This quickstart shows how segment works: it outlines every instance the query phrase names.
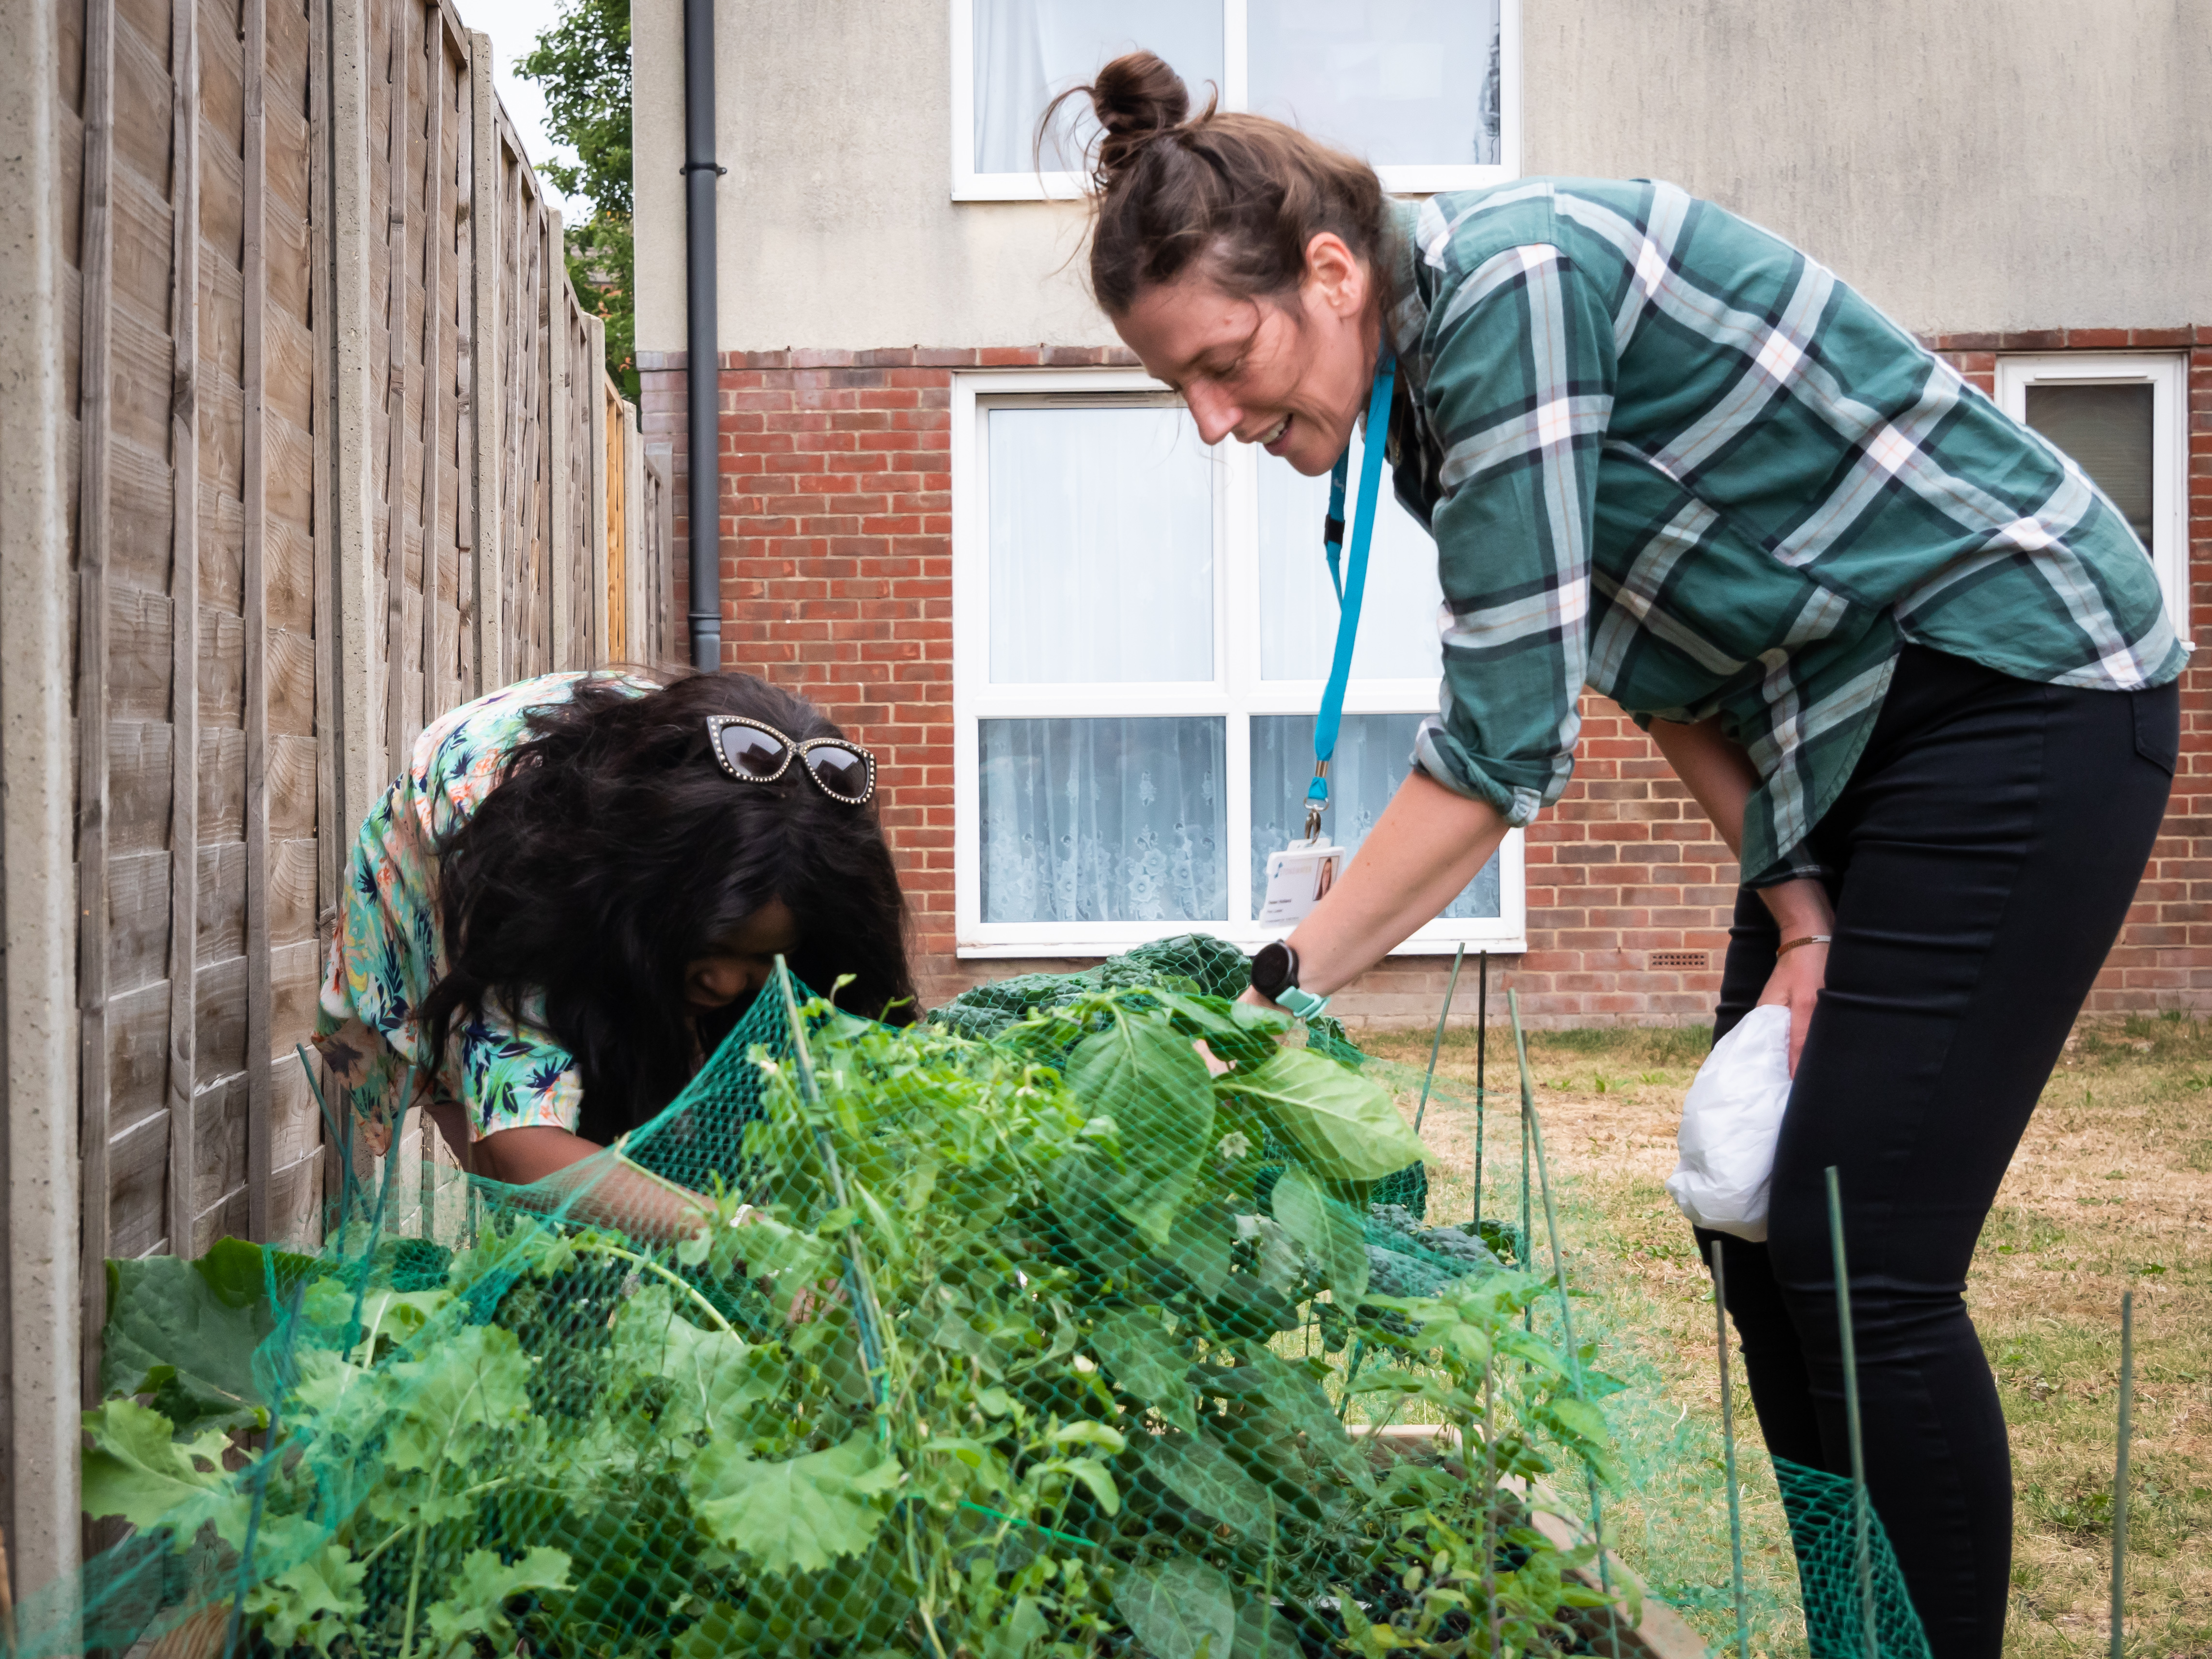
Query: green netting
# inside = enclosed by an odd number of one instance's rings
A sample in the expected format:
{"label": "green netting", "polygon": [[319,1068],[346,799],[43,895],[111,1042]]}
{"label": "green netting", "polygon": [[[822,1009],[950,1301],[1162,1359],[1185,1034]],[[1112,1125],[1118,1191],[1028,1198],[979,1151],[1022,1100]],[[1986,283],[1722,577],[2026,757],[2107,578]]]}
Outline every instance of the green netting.
{"label": "green netting", "polygon": [[668,1656],[1117,1656],[1224,1659],[1333,1654],[1614,1651],[1626,1585],[1600,1567],[1591,1501],[1615,1474],[1593,1358],[1550,1337],[1562,1286],[1517,1229],[1425,1225],[1419,1149],[1398,1107],[1407,1082],[1343,1040],[1230,1001],[1243,968],[1219,943],[1192,938],[1077,975],[972,993],[906,1031],[845,1018],[793,986],[762,996],[681,1098],[614,1150],[532,1189],[472,1182],[450,1202],[402,1205],[396,1157],[349,1188],[320,1249],[293,1254],[228,1240],[202,1261],[114,1263],[99,1408],[87,1414],[87,1512],[131,1534],[18,1612],[21,1655],[167,1642],[166,1654]]}
{"label": "green netting", "polygon": [[1861,1500],[1853,1480],[1775,1457],[1773,1466],[1788,1517],[1800,1575],[1810,1652],[1814,1659],[1928,1659],[1929,1647],[1881,1522]]}
{"label": "green netting", "polygon": [[[1109,989],[1138,991],[1164,984],[1180,984],[1202,995],[1234,1000],[1249,985],[1249,960],[1236,945],[1205,934],[1185,934],[1145,945],[1078,974],[1018,975],[983,985],[960,994],[929,1015],[933,1023],[967,1036],[988,1040],[1036,1011],[1059,1008]],[[1407,1209],[1418,1219],[1426,1212],[1427,1188],[1425,1166],[1418,1162],[1382,1179],[1369,1196],[1373,1203]],[[1305,1045],[1356,1069],[1366,1064],[1367,1057],[1351,1042],[1340,1021],[1324,1014],[1304,1024]],[[1280,1168],[1284,1152],[1269,1131],[1261,1148],[1263,1162],[1259,1189],[1262,1199]]]}

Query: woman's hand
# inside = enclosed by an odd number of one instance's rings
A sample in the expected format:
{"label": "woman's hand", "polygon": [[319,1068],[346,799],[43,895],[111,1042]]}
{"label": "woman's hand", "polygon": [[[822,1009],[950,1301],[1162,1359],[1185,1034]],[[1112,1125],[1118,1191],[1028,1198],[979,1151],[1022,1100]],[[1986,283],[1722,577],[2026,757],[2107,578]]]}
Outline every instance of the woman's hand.
{"label": "woman's hand", "polygon": [[1810,1019],[1824,986],[1828,945],[1805,945],[1780,957],[1757,1001],[1759,1006],[1783,1006],[1790,1009],[1789,1071],[1794,1077],[1808,1032]]}
{"label": "woman's hand", "polygon": [[[1758,1006],[1784,1006],[1790,1011],[1789,1068],[1793,1078],[1822,988],[1830,946],[1826,943],[1805,943],[1781,953],[1758,1000]],[[1835,925],[1833,910],[1824,884],[1812,878],[1799,878],[1761,890],[1760,896],[1777,921],[1781,944],[1810,937],[1832,935]]]}

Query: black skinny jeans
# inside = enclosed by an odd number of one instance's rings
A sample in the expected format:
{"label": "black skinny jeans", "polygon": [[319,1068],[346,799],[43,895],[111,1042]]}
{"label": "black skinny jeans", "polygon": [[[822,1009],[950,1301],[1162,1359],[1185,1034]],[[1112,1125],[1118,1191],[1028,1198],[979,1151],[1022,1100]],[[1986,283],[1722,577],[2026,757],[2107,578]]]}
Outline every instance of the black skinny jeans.
{"label": "black skinny jeans", "polygon": [[[1962,1296],[1980,1228],[2075,1016],[2127,912],[2160,823],[2178,757],[2179,687],[2123,694],[2031,684],[1944,653],[1906,648],[1865,754],[1811,839],[1833,874],[1834,941],[1778,1144],[1766,1243],[1699,1231],[1700,1246],[1725,1248],[1729,1298],[1765,1440],[1774,1455],[1842,1475],[1850,1471],[1824,1170],[1839,1168],[1869,1489],[1937,1659],[1998,1659],[2007,1608],[2013,1510],[2008,1441],[1995,1385]],[[1754,1005],[1776,961],[1777,927],[1754,891],[1739,894],[1715,1032],[1724,1034]]]}

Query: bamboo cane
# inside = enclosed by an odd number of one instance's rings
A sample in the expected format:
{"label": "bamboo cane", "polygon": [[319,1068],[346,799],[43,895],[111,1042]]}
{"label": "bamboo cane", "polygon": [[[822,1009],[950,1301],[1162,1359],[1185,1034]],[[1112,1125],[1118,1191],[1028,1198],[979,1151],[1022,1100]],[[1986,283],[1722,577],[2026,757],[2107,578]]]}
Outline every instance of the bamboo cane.
{"label": "bamboo cane", "polygon": [[2123,1295],[2121,1358],[2116,1468],[2112,1502],[2112,1558],[2110,1595],[2110,1659],[2122,1659],[2124,1647],[2124,1572],[2127,1543],[2128,1473],[2131,1436],[2132,1352],[2132,1290]]}
{"label": "bamboo cane", "polygon": [[1722,1239],[1716,1238],[1711,1253],[1715,1291],[1717,1343],[1731,1548],[1732,1593],[1736,1617],[1738,1659],[1750,1659],[1748,1620],[1746,1593],[1740,1493],[1734,1424],[1725,1290],[1724,1247]]}
{"label": "bamboo cane", "polygon": [[1421,1127],[1439,1058],[1441,1044],[1466,951],[1463,942],[1456,951],[1446,992],[1439,1013],[1432,1040],[1431,1050],[1413,1126],[1417,1135]]}
{"label": "bamboo cane", "polygon": [[1832,1250],[1838,1306],[1848,1436],[1855,1503],[1856,1566],[1860,1589],[1865,1659],[1877,1659],[1879,1648],[1871,1556],[1871,1510],[1866,1480],[1855,1346],[1838,1167],[1830,1165],[1826,1171]]}

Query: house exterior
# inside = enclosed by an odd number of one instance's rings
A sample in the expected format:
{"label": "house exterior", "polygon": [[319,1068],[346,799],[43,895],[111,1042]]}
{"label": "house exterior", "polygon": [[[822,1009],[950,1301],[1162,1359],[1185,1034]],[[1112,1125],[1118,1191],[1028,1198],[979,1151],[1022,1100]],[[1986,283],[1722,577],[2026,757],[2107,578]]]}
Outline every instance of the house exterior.
{"label": "house exterior", "polygon": [[[1940,6],[1709,0],[1662,9],[1578,0],[891,0],[801,7],[745,1],[717,6],[720,556],[723,661],[807,692],[883,757],[884,809],[914,907],[925,1000],[1013,971],[1069,969],[1139,939],[1198,927],[1254,945],[1266,854],[1295,830],[1334,614],[1319,548],[1320,485],[1242,446],[1206,452],[1175,400],[1139,370],[1082,286],[1084,211],[1054,145],[1035,158],[1030,138],[1045,97],[1130,45],[1147,44],[1234,106],[1288,115],[1376,161],[1389,189],[1409,195],[1544,173],[1665,178],[1770,227],[1828,265],[2087,465],[2146,538],[2185,639],[2212,550],[2212,218],[2197,209],[2212,181],[2212,35],[2154,0],[1958,0]],[[1734,894],[1735,863],[1645,738],[1613,704],[1589,696],[1574,783],[1437,921],[1337,1000],[1355,1024],[1433,1020],[1453,951],[1485,951],[1539,1024],[1696,1021],[1711,1012]],[[696,520],[682,436],[686,421],[682,6],[642,0],[634,9],[638,325],[644,428],[674,451],[677,544]],[[1435,575],[1425,535],[1395,507],[1383,515],[1334,776],[1336,839],[1354,841],[1404,771],[1412,723],[1435,702]],[[2212,1005],[2207,682],[2185,681],[2184,757],[2166,830],[2090,1006],[2102,1013]]]}

